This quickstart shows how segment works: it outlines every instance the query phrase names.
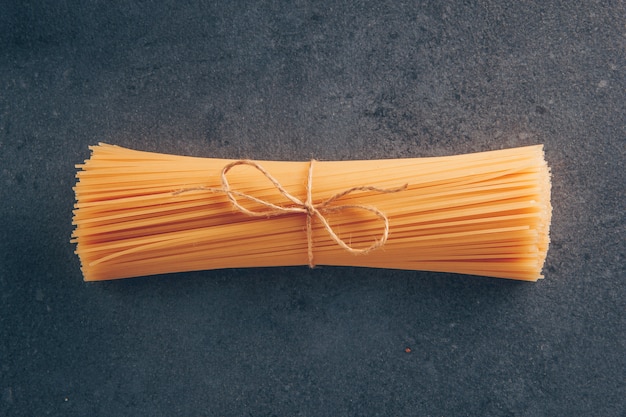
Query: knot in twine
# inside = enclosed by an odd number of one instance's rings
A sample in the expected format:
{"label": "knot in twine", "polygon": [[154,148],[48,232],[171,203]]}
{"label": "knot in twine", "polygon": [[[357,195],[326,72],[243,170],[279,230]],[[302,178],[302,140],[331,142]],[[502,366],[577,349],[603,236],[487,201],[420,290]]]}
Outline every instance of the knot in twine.
{"label": "knot in twine", "polygon": [[[313,168],[315,160],[310,160],[306,190],[306,200],[303,201],[286,191],[279,181],[275,178],[257,162],[250,160],[238,160],[225,165],[221,172],[222,189],[206,188],[198,188],[224,192],[234,207],[241,212],[253,217],[271,217],[294,213],[301,213],[306,215],[306,227],[308,262],[311,269],[315,266],[314,262],[312,228],[313,219],[316,218],[321,222],[331,239],[348,252],[354,254],[365,254],[383,246],[387,241],[389,233],[389,219],[384,213],[375,207],[366,205],[330,205],[336,200],[357,191],[373,191],[381,193],[395,193],[407,189],[408,183],[396,188],[386,189],[370,186],[357,186],[335,194],[320,203],[314,204],[312,196]],[[329,223],[325,215],[328,213],[341,211],[347,209],[358,209],[371,212],[384,222],[384,228],[380,238],[368,247],[361,249],[352,247],[337,235]],[[227,175],[232,168],[241,165],[247,165],[253,167],[264,175],[284,197],[293,202],[295,206],[281,206],[240,191],[233,190],[228,182]],[[240,204],[237,197],[245,198],[261,205],[267,209],[258,211],[248,209]]]}

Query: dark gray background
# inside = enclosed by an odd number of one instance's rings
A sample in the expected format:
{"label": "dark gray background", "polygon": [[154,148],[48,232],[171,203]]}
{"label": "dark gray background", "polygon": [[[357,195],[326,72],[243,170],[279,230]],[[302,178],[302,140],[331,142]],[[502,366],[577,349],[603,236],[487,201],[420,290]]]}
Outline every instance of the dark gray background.
{"label": "dark gray background", "polygon": [[[321,2],[299,1],[69,1],[9,1],[0,12],[0,364],[0,416],[117,416],[228,415],[624,416],[626,352],[625,288],[626,4],[622,1],[339,1]],[[554,176],[552,242],[545,270],[546,279],[537,284],[449,274],[328,267],[210,271],[84,284],[70,240],[75,168],[89,155],[87,146],[102,141],[145,150],[202,156],[290,160],[416,157],[453,154],[543,143]]]}

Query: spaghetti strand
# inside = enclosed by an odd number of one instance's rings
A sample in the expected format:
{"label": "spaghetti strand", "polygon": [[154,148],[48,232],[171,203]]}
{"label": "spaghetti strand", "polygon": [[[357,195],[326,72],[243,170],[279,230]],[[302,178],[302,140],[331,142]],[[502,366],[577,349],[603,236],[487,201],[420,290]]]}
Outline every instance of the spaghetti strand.
{"label": "spaghetti strand", "polygon": [[91,157],[78,166],[72,238],[85,280],[90,281],[219,268],[303,265],[333,265],[449,272],[533,281],[543,277],[541,272],[547,255],[552,208],[550,201],[550,171],[541,145],[442,157],[377,160],[288,162],[214,159],[144,152],[101,143],[91,147]]}

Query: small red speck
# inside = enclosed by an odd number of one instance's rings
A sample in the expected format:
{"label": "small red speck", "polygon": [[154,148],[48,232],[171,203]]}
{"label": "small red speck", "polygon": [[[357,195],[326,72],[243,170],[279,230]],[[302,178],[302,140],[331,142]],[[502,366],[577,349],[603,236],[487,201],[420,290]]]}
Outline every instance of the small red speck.
{"label": "small red speck", "polygon": [[406,347],[404,351],[407,353],[411,353],[411,349],[410,347]]}

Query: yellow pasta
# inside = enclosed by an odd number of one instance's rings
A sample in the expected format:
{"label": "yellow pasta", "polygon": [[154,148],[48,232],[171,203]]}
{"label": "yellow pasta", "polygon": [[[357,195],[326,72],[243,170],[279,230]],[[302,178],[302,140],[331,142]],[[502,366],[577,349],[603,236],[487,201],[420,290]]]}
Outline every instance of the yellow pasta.
{"label": "yellow pasta", "polygon": [[307,162],[243,161],[170,155],[133,150],[106,144],[90,147],[91,157],[78,166],[73,237],[85,280],[93,281],[206,269],[300,265],[336,265],[448,272],[535,281],[540,278],[548,247],[551,216],[550,175],[541,145],[445,157],[352,161],[311,161]]}

